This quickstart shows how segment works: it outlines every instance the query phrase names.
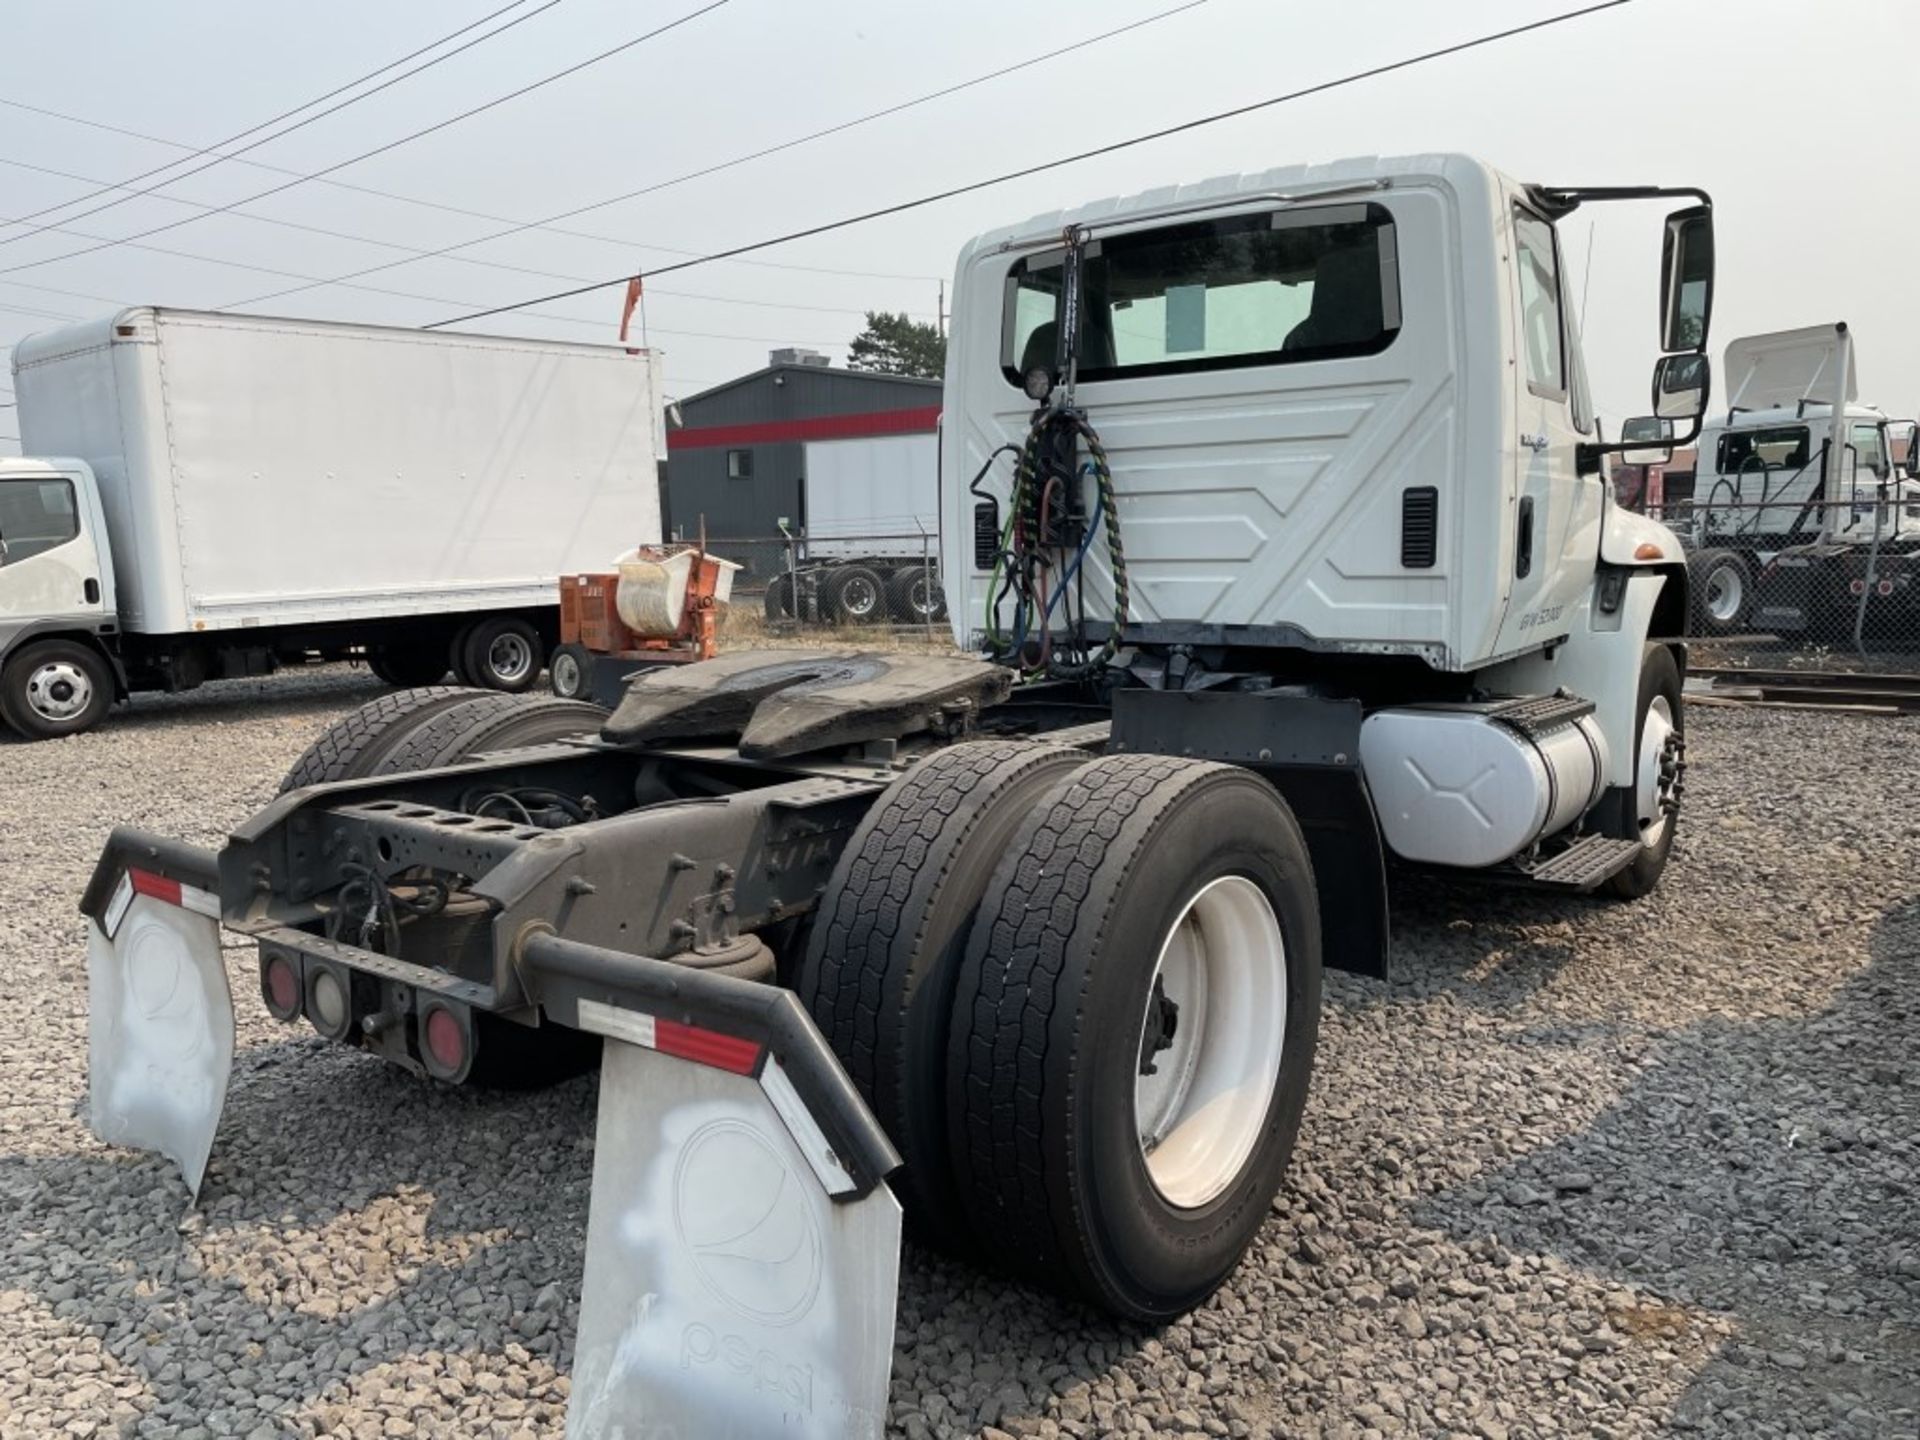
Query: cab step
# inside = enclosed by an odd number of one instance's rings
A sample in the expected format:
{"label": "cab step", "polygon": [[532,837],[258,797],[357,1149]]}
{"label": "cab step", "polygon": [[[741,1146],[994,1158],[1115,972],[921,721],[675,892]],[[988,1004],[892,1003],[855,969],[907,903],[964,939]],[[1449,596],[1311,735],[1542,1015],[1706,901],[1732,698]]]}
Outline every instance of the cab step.
{"label": "cab step", "polygon": [[1511,868],[1529,884],[1579,891],[1591,890],[1631,864],[1641,850],[1640,841],[1596,835],[1584,836],[1556,853],[1532,862],[1516,861]]}

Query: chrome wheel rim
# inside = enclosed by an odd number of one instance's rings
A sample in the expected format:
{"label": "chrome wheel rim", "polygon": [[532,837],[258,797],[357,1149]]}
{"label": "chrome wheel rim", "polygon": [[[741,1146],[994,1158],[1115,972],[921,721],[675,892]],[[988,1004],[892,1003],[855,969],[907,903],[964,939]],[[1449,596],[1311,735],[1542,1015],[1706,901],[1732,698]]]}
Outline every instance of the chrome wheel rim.
{"label": "chrome wheel rim", "polygon": [[879,589],[866,577],[856,576],[846,581],[841,590],[841,603],[848,612],[858,618],[863,618],[873,613],[879,604]]}
{"label": "chrome wheel rim", "polygon": [[1228,1189],[1243,1171],[1264,1130],[1283,1058],[1287,1003],[1285,948],[1278,919],[1265,893],[1247,877],[1227,876],[1210,882],[1191,897],[1162,941],[1138,1032],[1134,1108],[1136,1137],[1150,1181],[1165,1200],[1180,1209],[1202,1206]]}
{"label": "chrome wheel rim", "polygon": [[1733,622],[1741,613],[1744,601],[1745,577],[1736,566],[1724,565],[1715,568],[1708,577],[1706,607],[1708,614],[1716,621],[1724,624]]}
{"label": "chrome wheel rim", "polygon": [[93,681],[82,668],[70,661],[60,660],[37,666],[27,679],[25,693],[27,704],[41,719],[54,723],[70,721],[84,713],[93,700]]}
{"label": "chrome wheel rim", "polygon": [[580,692],[582,677],[582,668],[575,654],[564,652],[554,657],[550,666],[553,687],[556,693],[566,698],[572,698]]}
{"label": "chrome wheel rim", "polygon": [[1669,701],[1665,695],[1656,695],[1650,704],[1642,726],[1636,782],[1636,799],[1642,842],[1648,848],[1657,847],[1663,840],[1677,802],[1679,771],[1679,736]]}
{"label": "chrome wheel rim", "polygon": [[510,631],[494,637],[487,651],[488,672],[502,683],[517,683],[529,677],[533,668],[533,649],[524,636]]}

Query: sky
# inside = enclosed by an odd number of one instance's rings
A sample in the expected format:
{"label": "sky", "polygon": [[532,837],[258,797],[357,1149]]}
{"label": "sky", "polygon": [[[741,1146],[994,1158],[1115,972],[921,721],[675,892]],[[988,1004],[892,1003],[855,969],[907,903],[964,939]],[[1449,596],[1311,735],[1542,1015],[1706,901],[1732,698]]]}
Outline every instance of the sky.
{"label": "sky", "polygon": [[[524,0],[452,45],[520,19],[496,37],[232,160],[141,175],[343,85],[508,5],[509,0],[339,0],[299,7],[240,0],[0,0],[0,220],[63,207],[0,231],[0,349],[31,333],[136,303],[419,325],[854,214],[1581,7],[1583,0],[1058,0],[807,0],[699,0]],[[841,363],[869,308],[934,318],[956,253],[969,236],[1063,205],[1221,174],[1353,155],[1466,150],[1521,179],[1550,184],[1693,184],[1713,192],[1719,255],[1713,357],[1736,335],[1846,319],[1855,333],[1862,399],[1903,418],[1920,411],[1920,293],[1911,264],[1920,211],[1910,172],[1920,125],[1911,97],[1920,8],[1909,0],[1635,0],[1595,16],[878,221],[656,280],[647,287],[647,339],[665,354],[669,394],[685,396],[760,366],[772,346],[812,346]],[[1585,209],[1561,223],[1596,398],[1611,421],[1642,410],[1654,357],[1660,208],[1653,204]],[[573,340],[613,340],[621,301],[617,288],[537,306],[465,328]],[[1143,20],[1137,28],[1043,63],[756,160],[732,161]],[[687,15],[687,23],[470,118],[442,122]],[[435,251],[646,187],[651,193],[444,255]],[[307,286],[378,266],[352,285]],[[0,436],[17,435],[13,409],[0,409]],[[94,192],[117,181],[157,193]]]}

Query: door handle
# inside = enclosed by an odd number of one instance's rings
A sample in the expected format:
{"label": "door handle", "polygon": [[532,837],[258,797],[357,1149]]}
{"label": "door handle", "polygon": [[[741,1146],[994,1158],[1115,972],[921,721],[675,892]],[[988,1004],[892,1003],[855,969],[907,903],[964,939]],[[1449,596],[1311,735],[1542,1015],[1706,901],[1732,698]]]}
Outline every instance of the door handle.
{"label": "door handle", "polygon": [[83,589],[85,604],[99,604],[101,593],[99,582],[96,578],[88,577],[84,583]]}

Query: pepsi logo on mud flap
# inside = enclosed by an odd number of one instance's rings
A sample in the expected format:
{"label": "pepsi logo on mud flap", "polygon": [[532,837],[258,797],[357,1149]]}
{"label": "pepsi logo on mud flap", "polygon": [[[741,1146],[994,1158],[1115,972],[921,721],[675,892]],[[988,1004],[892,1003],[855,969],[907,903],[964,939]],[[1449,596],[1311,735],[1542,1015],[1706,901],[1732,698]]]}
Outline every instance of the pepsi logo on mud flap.
{"label": "pepsi logo on mud flap", "polygon": [[729,1119],[713,1121],[697,1130],[682,1147],[674,1178],[674,1224],[676,1237],[708,1290],[724,1305],[746,1319],[771,1326],[789,1326],[807,1315],[820,1291],[825,1251],[807,1185],[770,1141],[745,1122]]}

